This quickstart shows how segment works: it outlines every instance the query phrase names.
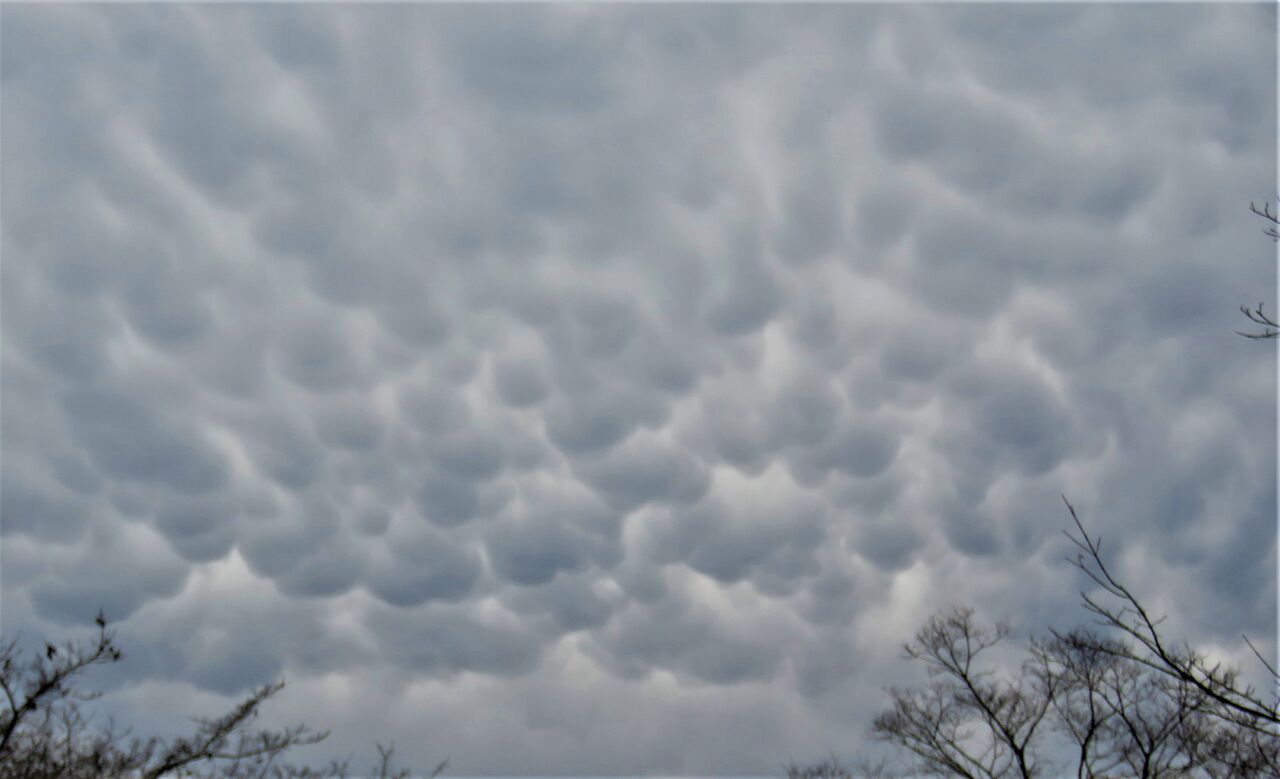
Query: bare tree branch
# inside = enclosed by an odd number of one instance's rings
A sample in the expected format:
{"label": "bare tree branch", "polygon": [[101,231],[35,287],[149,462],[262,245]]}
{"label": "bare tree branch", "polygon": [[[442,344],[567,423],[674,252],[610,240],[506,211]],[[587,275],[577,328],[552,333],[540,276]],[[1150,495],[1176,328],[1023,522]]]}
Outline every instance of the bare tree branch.
{"label": "bare tree branch", "polygon": [[[972,609],[955,608],[931,617],[904,647],[905,657],[926,666],[929,682],[918,688],[888,688],[890,706],[873,721],[872,735],[900,749],[912,775],[990,778],[1076,775],[1077,779],[1124,777],[1280,777],[1280,710],[1240,680],[1239,671],[1211,661],[1188,646],[1173,645],[1162,633],[1163,618],[1154,615],[1108,565],[1102,554],[1102,538],[1090,535],[1072,504],[1063,497],[1075,527],[1065,533],[1078,551],[1070,560],[1100,591],[1081,594],[1085,610],[1116,635],[1108,636],[1094,628],[1049,631],[1048,637],[1031,639],[1026,659],[1015,668],[990,666],[988,653],[1009,640],[1010,628],[1001,622],[989,627],[976,622]],[[818,765],[810,773],[789,770],[789,779],[830,779]],[[1275,669],[1246,637],[1246,643],[1273,679],[1279,681]]]}
{"label": "bare tree branch", "polygon": [[[1252,309],[1244,305],[1240,307],[1242,314],[1250,321],[1263,327],[1263,331],[1251,333],[1236,331],[1239,335],[1256,340],[1265,340],[1280,337],[1280,325],[1270,316],[1264,313],[1263,304],[1259,303],[1256,307]],[[1273,241],[1280,240],[1280,233],[1277,229],[1280,224],[1280,215],[1271,211],[1269,202],[1264,202],[1261,208],[1250,202],[1250,211],[1268,221],[1271,225],[1263,231],[1267,236],[1271,237]]]}
{"label": "bare tree branch", "polygon": [[[318,743],[328,735],[299,725],[278,729],[253,729],[261,705],[284,688],[282,681],[260,687],[221,717],[198,720],[193,735],[168,741],[155,738],[130,740],[109,721],[105,729],[94,728],[80,706],[98,696],[75,688],[78,674],[94,665],[118,662],[122,657],[101,613],[97,617],[97,640],[78,644],[72,641],[60,648],[46,643],[44,651],[24,661],[13,639],[0,646],[0,690],[3,694],[0,715],[0,779],[96,779],[100,777],[133,777],[153,779],[169,776],[212,779],[338,779],[348,776],[349,761],[333,761],[320,770],[281,762],[282,755],[295,747]],[[379,779],[410,779],[410,771],[395,768],[392,759],[394,747],[377,744],[379,758],[370,775]],[[433,779],[446,769],[447,761],[439,763],[429,776]]]}
{"label": "bare tree branch", "polygon": [[1271,213],[1269,202],[1264,201],[1262,208],[1260,210],[1252,201],[1250,204],[1250,210],[1255,214],[1265,219],[1271,223],[1271,226],[1264,230],[1264,234],[1270,237],[1274,240],[1280,240],[1280,233],[1277,229],[1280,225],[1280,214]]}
{"label": "bare tree branch", "polygon": [[[1064,533],[1082,551],[1069,562],[1082,571],[1108,595],[1118,601],[1118,605],[1107,605],[1085,593],[1081,593],[1086,609],[1100,619],[1100,623],[1120,631],[1137,642],[1136,648],[1126,644],[1099,645],[1100,650],[1115,652],[1115,647],[1123,647],[1122,656],[1147,668],[1175,680],[1192,685],[1219,705],[1218,713],[1238,725],[1271,733],[1280,722],[1280,700],[1265,701],[1250,687],[1240,683],[1238,671],[1210,663],[1203,656],[1187,647],[1176,648],[1168,644],[1158,629],[1164,618],[1154,618],[1133,593],[1114,576],[1101,556],[1101,538],[1095,539],[1088,534],[1074,507],[1064,496],[1064,500],[1079,535]],[[1272,667],[1263,662],[1274,681],[1280,681]]]}

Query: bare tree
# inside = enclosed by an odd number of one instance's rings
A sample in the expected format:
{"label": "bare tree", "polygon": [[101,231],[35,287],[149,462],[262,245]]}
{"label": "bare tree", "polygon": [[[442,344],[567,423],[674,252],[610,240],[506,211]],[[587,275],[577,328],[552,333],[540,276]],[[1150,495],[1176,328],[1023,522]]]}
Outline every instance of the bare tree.
{"label": "bare tree", "polygon": [[1263,218],[1269,222],[1270,226],[1264,230],[1264,234],[1270,237],[1274,240],[1280,240],[1280,231],[1276,228],[1280,228],[1280,215],[1274,214],[1270,211],[1269,203],[1265,202],[1261,209],[1251,202],[1249,207],[1253,213]]}
{"label": "bare tree", "polygon": [[874,762],[864,759],[852,762],[846,762],[833,754],[826,759],[808,764],[801,764],[793,761],[783,766],[786,779],[889,779],[896,776],[885,760]]}
{"label": "bare tree", "polygon": [[[1252,308],[1242,305],[1240,309],[1243,315],[1251,322],[1262,327],[1262,331],[1250,333],[1236,331],[1241,335],[1256,340],[1271,339],[1280,336],[1280,326],[1271,315],[1264,312],[1263,304],[1259,303],[1256,307]],[[1269,203],[1265,201],[1261,209],[1251,202],[1250,209],[1253,213],[1266,220],[1270,224],[1263,232],[1274,241],[1280,240],[1280,215],[1271,211]]]}
{"label": "bare tree", "polygon": [[[1177,645],[1161,633],[1162,618],[1152,614],[1132,590],[1120,581],[1103,558],[1101,540],[1088,534],[1074,507],[1064,499],[1075,526],[1066,534],[1078,551],[1069,560],[1097,586],[1095,593],[1080,593],[1086,610],[1101,627],[1050,631],[1046,637],[1032,639],[1019,664],[999,663],[1012,635],[1007,624],[980,625],[971,609],[957,608],[931,617],[904,648],[906,658],[925,665],[929,681],[918,688],[889,688],[890,706],[873,721],[872,736],[895,747],[910,776],[956,776],[974,779],[1075,775],[1079,779],[1114,777],[1280,777],[1280,698],[1265,696],[1241,681],[1240,672],[1209,659],[1184,643]],[[845,779],[830,760],[807,769],[789,767],[789,779]],[[1280,683],[1273,666],[1254,648],[1254,654],[1273,681]]]}
{"label": "bare tree", "polygon": [[837,756],[833,755],[824,760],[805,765],[798,764],[793,762],[783,766],[787,779],[857,779],[850,768],[841,762]]}
{"label": "bare tree", "polygon": [[1032,643],[1038,672],[1057,681],[1057,690],[1051,701],[1058,733],[1072,744],[1076,777],[1128,776],[1155,777],[1192,774],[1201,761],[1191,749],[1198,731],[1188,728],[1204,711],[1204,697],[1192,689],[1171,682],[1117,658],[1122,651],[1118,643],[1084,630],[1077,630]]}
{"label": "bare tree", "polygon": [[1038,776],[1039,763],[1032,746],[1053,698],[1055,679],[1048,675],[1020,673],[1006,676],[985,665],[982,655],[1008,638],[1010,628],[1002,623],[988,629],[975,624],[971,609],[957,609],[931,618],[903,648],[907,658],[925,663],[931,682],[922,690],[889,689],[893,706],[874,720],[873,733],[879,738],[901,745],[918,758],[918,768],[932,774],[971,777]]}
{"label": "bare tree", "polygon": [[[298,725],[275,730],[252,727],[263,703],[283,689],[283,681],[259,687],[224,716],[197,720],[194,734],[176,739],[134,738],[110,722],[98,728],[83,707],[99,695],[77,689],[78,676],[90,667],[119,662],[123,657],[101,611],[96,618],[97,637],[89,642],[68,642],[61,647],[46,643],[44,651],[24,660],[14,639],[0,645],[0,692],[5,697],[0,715],[0,779],[86,779],[106,776],[154,779],[165,776],[234,779],[338,779],[348,776],[350,760],[334,761],[319,769],[283,763],[284,753],[295,747],[318,743],[329,735]],[[377,745],[379,759],[367,775],[379,779],[409,779],[409,770],[394,768],[392,746]],[[448,764],[442,761],[429,776],[437,777]]]}
{"label": "bare tree", "polygon": [[[1137,644],[1119,643],[1098,646],[1175,681],[1190,685],[1207,696],[1220,707],[1222,717],[1244,727],[1271,732],[1280,724],[1280,700],[1273,691],[1268,700],[1254,688],[1241,682],[1239,671],[1211,661],[1184,643],[1180,645],[1174,644],[1160,634],[1159,627],[1164,618],[1152,615],[1131,590],[1119,581],[1108,567],[1101,555],[1101,539],[1089,536],[1074,507],[1063,497],[1064,501],[1075,525],[1076,532],[1065,531],[1067,536],[1079,550],[1072,563],[1086,574],[1101,590],[1101,596],[1080,593],[1086,610],[1096,616],[1100,623],[1133,639]],[[1242,637],[1275,685],[1280,685],[1280,675],[1246,637]],[[1109,595],[1109,603],[1101,600]]]}
{"label": "bare tree", "polygon": [[1100,595],[1081,594],[1085,609],[1096,617],[1099,623],[1118,632],[1132,641],[1096,642],[1094,648],[1193,690],[1205,697],[1209,714],[1222,726],[1243,733],[1257,733],[1269,742],[1280,730],[1280,675],[1246,636],[1241,635],[1272,683],[1272,693],[1265,695],[1243,682],[1238,670],[1213,661],[1184,642],[1176,645],[1159,632],[1164,616],[1155,616],[1142,604],[1132,590],[1118,580],[1103,559],[1101,549],[1102,539],[1090,536],[1071,503],[1063,497],[1076,531],[1064,533],[1079,550],[1071,562],[1099,587]]}
{"label": "bare tree", "polygon": [[1027,658],[1015,671],[1002,672],[983,656],[1010,637],[1007,628],[979,626],[969,609],[957,609],[931,618],[906,648],[908,658],[924,662],[930,671],[929,683],[917,689],[890,689],[891,706],[876,718],[872,731],[876,738],[902,749],[911,776],[953,776],[984,779],[1070,775],[1092,779],[1107,777],[1272,777],[1280,775],[1280,737],[1269,731],[1244,727],[1203,690],[1131,660],[1135,652],[1124,643],[1082,629],[1033,641]]}

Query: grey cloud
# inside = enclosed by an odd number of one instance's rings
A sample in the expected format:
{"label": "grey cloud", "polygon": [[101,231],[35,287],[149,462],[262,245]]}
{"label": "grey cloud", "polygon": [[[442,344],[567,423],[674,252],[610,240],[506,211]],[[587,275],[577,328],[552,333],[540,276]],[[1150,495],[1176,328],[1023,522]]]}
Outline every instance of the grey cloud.
{"label": "grey cloud", "polygon": [[474,352],[467,350],[462,345],[455,341],[442,349],[441,353],[435,359],[434,368],[441,378],[459,387],[467,384],[475,377],[479,367],[480,361]]}
{"label": "grey cloud", "polygon": [[104,482],[98,474],[90,465],[85,455],[80,452],[61,452],[52,455],[48,458],[53,470],[53,474],[59,484],[78,494],[91,495],[98,493]]}
{"label": "grey cloud", "polygon": [[608,356],[620,351],[633,339],[637,328],[636,317],[631,305],[624,299],[618,299],[597,295],[582,295],[573,302],[573,318],[579,329],[584,351],[588,356]]}
{"label": "grey cloud", "polygon": [[487,548],[496,573],[512,582],[526,586],[547,584],[562,571],[571,572],[580,569],[586,560],[580,541],[564,527],[550,520],[520,525],[509,524],[494,529],[489,535]]}
{"label": "grey cloud", "polygon": [[[1275,491],[1263,491],[1250,501],[1246,501],[1239,519],[1228,532],[1223,540],[1210,554],[1213,568],[1237,572],[1231,577],[1218,581],[1217,585],[1227,597],[1237,598],[1251,613],[1252,619],[1265,620],[1270,617],[1262,612],[1270,605],[1269,598],[1258,596],[1275,574],[1271,557],[1272,549],[1265,545],[1251,542],[1268,534],[1274,519],[1273,509],[1276,504]],[[1213,627],[1220,635],[1227,636],[1235,629],[1236,618],[1222,614],[1210,616],[1214,623]]]}
{"label": "grey cloud", "polygon": [[933,329],[928,330],[911,327],[892,332],[880,356],[880,367],[888,375],[896,379],[911,381],[927,381],[937,376],[939,372],[960,358],[965,348],[964,344],[957,344],[953,335]]}
{"label": "grey cloud", "polygon": [[504,465],[504,455],[501,441],[492,435],[472,430],[442,438],[431,444],[432,460],[445,476],[468,480],[481,480],[491,478],[500,472]]}
{"label": "grey cloud", "polygon": [[[121,13],[112,18],[113,31],[127,55],[120,68],[132,79],[128,88],[143,90],[153,95],[152,101],[139,101],[134,108],[171,163],[202,193],[234,208],[234,197],[247,195],[249,175],[259,166],[270,165],[291,156],[287,138],[252,108],[246,92],[235,85],[201,36],[198,27],[177,15],[146,15]],[[160,107],[180,101],[184,110],[170,111]]]}
{"label": "grey cloud", "polygon": [[37,614],[55,623],[85,625],[90,623],[98,607],[109,619],[115,621],[126,619],[149,601],[179,594],[190,570],[178,559],[155,549],[145,556],[135,556],[135,549],[127,547],[124,538],[99,536],[67,556],[63,556],[51,565],[51,570],[30,585],[28,593]]}
{"label": "grey cloud", "polygon": [[826,295],[819,294],[809,298],[802,298],[794,304],[788,324],[791,335],[797,342],[814,351],[825,351],[829,353],[835,351],[838,347],[843,335],[834,306]]}
{"label": "grey cloud", "polygon": [[398,406],[408,419],[428,433],[439,434],[450,432],[467,424],[471,417],[469,407],[465,398],[447,388],[433,384],[424,386],[405,384],[398,393]]}
{"label": "grey cloud", "polygon": [[606,626],[595,651],[612,654],[605,662],[618,663],[614,670],[626,676],[629,668],[662,668],[688,675],[707,683],[725,685],[748,681],[767,681],[777,672],[780,659],[779,648],[753,636],[717,623],[710,617],[694,612],[683,602],[668,600],[644,609],[621,615]]}
{"label": "grey cloud", "polygon": [[236,507],[227,500],[205,498],[194,500],[173,499],[167,502],[155,515],[153,526],[163,535],[175,552],[190,562],[199,563],[221,559],[229,553],[234,543],[234,523],[236,519]]}
{"label": "grey cloud", "polygon": [[607,79],[611,71],[605,64],[610,52],[606,40],[599,35],[607,31],[591,19],[573,20],[566,15],[552,11],[524,20],[535,24],[540,34],[530,35],[528,28],[490,8],[476,13],[446,13],[443,21],[454,34],[445,39],[455,41],[452,61],[464,82],[494,104],[534,112],[544,111],[578,113],[598,109],[613,91]]}
{"label": "grey cloud", "polygon": [[945,445],[962,462],[971,456],[975,461],[999,458],[1029,475],[1038,475],[1056,466],[1070,451],[1076,436],[1075,421],[1048,385],[1034,376],[1015,368],[977,363],[955,378],[953,385],[970,413],[967,419],[979,438],[966,437],[964,445],[972,448],[969,455]]}
{"label": "grey cloud", "polygon": [[0,519],[4,535],[29,535],[56,543],[72,543],[80,538],[87,523],[89,504],[82,498],[64,493],[53,484],[41,484],[37,471],[10,460],[6,461],[4,471],[0,478]]}
{"label": "grey cloud", "polygon": [[907,482],[890,468],[873,477],[846,480],[835,492],[835,502],[837,506],[849,508],[871,515],[880,515],[902,498]]}
{"label": "grey cloud", "polygon": [[646,328],[631,341],[627,351],[623,356],[624,363],[623,367],[637,382],[674,395],[683,395],[691,390],[697,379],[698,373],[690,358],[685,354],[675,339],[657,334],[650,328]]}
{"label": "grey cloud", "polygon": [[356,523],[358,529],[367,535],[376,536],[385,533],[390,526],[391,518],[390,513],[384,509],[376,507],[368,507],[359,513]]}
{"label": "grey cloud", "polygon": [[968,555],[982,557],[996,554],[1000,547],[1000,542],[996,534],[991,518],[975,508],[961,504],[952,504],[940,517],[942,529],[948,540],[956,550]]}
{"label": "grey cloud", "polygon": [[774,314],[780,305],[781,293],[779,286],[772,273],[759,262],[749,258],[733,260],[720,290],[713,292],[707,304],[706,313],[707,322],[715,332],[726,335],[744,335],[755,331],[764,325]]}
{"label": "grey cloud", "polygon": [[273,416],[258,423],[252,428],[253,444],[250,448],[251,454],[269,477],[281,485],[291,489],[301,489],[313,483],[324,471],[325,455],[316,438],[299,425],[294,424],[279,416]]}
{"label": "grey cloud", "polygon": [[841,193],[829,170],[814,163],[813,169],[803,169],[789,188],[784,208],[782,225],[774,242],[779,256],[785,261],[795,263],[807,263],[838,247],[843,236],[843,216],[840,209]]}
{"label": "grey cloud", "polygon": [[379,308],[379,315],[382,320],[391,330],[408,343],[420,346],[433,346],[444,342],[451,332],[449,321],[438,305],[434,304],[428,297],[417,295],[410,298],[400,298],[392,297],[392,303]]}
{"label": "grey cloud", "polygon": [[431,521],[442,526],[454,526],[475,517],[480,508],[480,498],[477,488],[468,481],[435,473],[431,473],[424,478],[417,494],[418,503],[424,515]]}
{"label": "grey cloud", "polygon": [[358,402],[354,401],[323,410],[316,420],[316,428],[321,441],[332,446],[355,451],[366,451],[377,447],[382,441],[384,432],[382,422],[377,412]]}
{"label": "grey cloud", "polygon": [[879,184],[860,195],[856,213],[857,237],[863,242],[874,248],[879,249],[893,243],[903,236],[915,217],[915,203],[908,192],[899,187],[883,184]]}
{"label": "grey cloud", "polygon": [[[1020,269],[1021,258],[1015,254],[1002,231],[990,223],[975,222],[974,218],[961,215],[947,215],[955,217],[954,223],[943,217],[923,228],[913,244],[914,258],[908,267],[909,284],[931,306],[946,314],[980,318],[988,316],[1014,292],[1014,274]],[[977,277],[984,278],[984,284],[972,284],[965,281]],[[947,227],[955,228],[957,234],[953,236],[946,232]]]}
{"label": "grey cloud", "polygon": [[273,580],[284,595],[298,597],[325,598],[340,595],[354,588],[363,577],[367,561],[353,546],[351,541],[330,544],[330,548],[304,559]]}
{"label": "grey cloud", "polygon": [[[196,594],[193,603],[159,603],[132,619],[131,637],[118,639],[127,656],[136,661],[101,669],[106,686],[126,685],[150,678],[184,681],[206,691],[232,696],[242,694],[249,688],[278,680],[284,670],[292,669],[290,687],[300,685],[300,677],[334,672],[368,660],[368,653],[324,620],[324,609],[287,599],[272,591],[248,593],[224,592]],[[252,641],[240,640],[241,631],[258,638]]]}
{"label": "grey cloud", "polygon": [[334,507],[314,496],[308,496],[277,512],[268,513],[241,524],[237,536],[236,547],[254,573],[271,578],[284,574],[303,561],[316,554],[336,536],[339,518]]}
{"label": "grey cloud", "polygon": [[1221,312],[1217,305],[1231,298],[1233,291],[1211,267],[1197,267],[1188,263],[1150,272],[1135,280],[1135,291],[1141,303],[1137,306],[1144,323],[1152,333],[1167,333],[1174,330],[1190,331],[1203,328],[1216,319],[1214,314]]}
{"label": "grey cloud", "polygon": [[890,426],[877,420],[864,420],[859,419],[846,424],[823,444],[797,453],[790,462],[793,475],[804,483],[811,483],[822,478],[827,472],[834,470],[850,476],[861,477],[872,477],[882,472],[894,462],[900,443],[900,437]]}
{"label": "grey cloud", "polygon": [[725,685],[751,681],[766,681],[774,676],[779,661],[775,649],[761,642],[739,637],[734,637],[716,641],[703,641],[680,660],[680,667],[706,682]]}
{"label": "grey cloud", "polygon": [[798,579],[816,571],[817,564],[813,556],[814,549],[825,539],[824,512],[821,506],[794,506],[771,510],[757,506],[731,506],[719,501],[708,499],[692,509],[674,509],[653,540],[657,548],[656,562],[684,562],[691,568],[725,583],[733,583],[750,577],[774,575],[788,581]]}
{"label": "grey cloud", "polygon": [[74,306],[63,316],[55,317],[53,313],[62,307],[54,296],[27,288],[9,274],[5,274],[6,291],[5,304],[11,311],[15,308],[25,313],[17,327],[30,333],[20,348],[33,360],[69,382],[83,383],[95,380],[105,373],[107,360],[101,335],[117,331],[117,325],[109,318],[101,305],[92,302]]}
{"label": "grey cloud", "polygon": [[582,476],[610,506],[622,511],[630,511],[648,502],[691,503],[700,499],[710,485],[710,475],[702,464],[684,452],[647,442],[628,443],[592,461],[575,466]]}
{"label": "grey cloud", "polygon": [[154,509],[158,502],[155,497],[144,491],[131,486],[114,489],[109,499],[112,507],[123,517],[137,519],[148,516]]}
{"label": "grey cloud", "polygon": [[1044,389],[1031,385],[1018,387],[1002,387],[983,398],[978,411],[978,419],[988,433],[998,442],[1021,448],[1034,447],[1038,444],[1059,434],[1063,422],[1062,415],[1054,407],[1054,402],[1047,394]]}
{"label": "grey cloud", "polygon": [[[1259,8],[1230,15],[1208,7],[1185,6],[1164,14],[1143,13],[1139,8],[1115,7],[1104,12],[1082,13],[1077,9],[1041,8],[1012,16],[993,13],[994,8],[966,15],[945,11],[938,16],[946,25],[985,43],[972,49],[972,63],[987,81],[1020,94],[1054,92],[1092,103],[1105,111],[1154,100],[1171,90],[1181,98],[1237,106],[1235,130],[1228,130],[1225,123],[1208,125],[1222,139],[1260,124],[1246,119],[1245,102],[1258,111],[1269,102],[1255,79],[1232,78],[1221,81],[1213,77],[1228,69],[1237,74],[1248,70],[1242,62],[1255,45],[1272,46],[1260,29],[1274,20],[1274,10]],[[1220,48],[1213,68],[1203,62],[1203,49],[1229,28],[1234,29],[1238,45]],[[1074,48],[1086,40],[1096,47],[1097,57],[1076,57],[1066,50],[1065,30],[1070,30]],[[1156,46],[1185,53],[1173,64],[1143,54]],[[1131,42],[1129,47],[1108,47],[1101,43],[1113,34]],[[1022,67],[1002,70],[1000,63],[1016,59]],[[1240,100],[1245,93],[1253,99]],[[1046,34],[1051,28],[1060,34]]]}
{"label": "grey cloud", "polygon": [[891,155],[906,157],[926,157],[940,148],[947,140],[947,126],[945,122],[939,122],[935,107],[927,104],[923,100],[899,98],[895,96],[877,113],[876,122],[877,138],[884,151]]}
{"label": "grey cloud", "polygon": [[767,454],[773,447],[772,435],[777,423],[763,410],[729,392],[717,393],[707,392],[699,398],[701,414],[702,433],[707,439],[706,445],[721,459],[748,473],[758,473],[768,462]]}
{"label": "grey cloud", "polygon": [[559,396],[550,403],[545,417],[548,438],[568,455],[579,456],[594,453],[614,446],[625,439],[640,425],[652,426],[662,421],[666,414],[665,404],[661,399],[622,387],[613,386],[573,395]]}
{"label": "grey cloud", "polygon": [[77,389],[66,394],[61,401],[77,438],[85,446],[97,467],[113,477],[157,483],[179,492],[194,494],[209,492],[224,484],[227,477],[227,467],[223,458],[194,431],[171,420],[159,419],[133,397],[112,389]]}
{"label": "grey cloud", "polygon": [[[812,549],[822,538],[823,534],[816,517],[807,523],[802,522],[796,527],[736,529],[723,531],[719,542],[700,543],[687,562],[692,568],[726,582],[731,582],[741,577],[752,567],[763,563],[766,577],[770,574],[777,576],[779,581],[789,582],[813,568],[814,564],[809,555]],[[776,587],[769,588],[773,594],[779,594]]]}
{"label": "grey cloud", "polygon": [[850,577],[844,574],[833,572],[826,572],[810,580],[797,609],[811,623],[817,625],[844,625],[849,623],[857,613],[859,605],[858,590]]}
{"label": "grey cloud", "polygon": [[185,668],[183,676],[200,688],[227,695],[233,695],[253,686],[270,683],[279,676],[282,664],[280,658],[266,646],[258,643],[229,640],[225,638],[202,646],[198,659]]}
{"label": "grey cloud", "polygon": [[[568,492],[558,489],[545,493],[535,488],[522,492],[522,502],[527,509],[512,513],[516,520],[514,525],[503,524],[508,530],[522,528],[527,532],[537,528],[547,527],[571,548],[569,556],[576,561],[588,561],[603,570],[611,569],[623,559],[625,551],[623,541],[625,517],[623,512],[608,506],[588,488],[580,486],[574,492]],[[513,536],[508,536],[508,541],[516,541],[520,537],[518,532]],[[540,546],[542,542],[534,542],[534,548]]]}
{"label": "grey cloud", "polygon": [[515,407],[523,407],[538,403],[548,395],[549,384],[536,363],[526,360],[514,361],[499,362],[495,369],[495,386],[501,398],[508,404]]}
{"label": "grey cloud", "polygon": [[314,67],[326,67],[336,65],[342,54],[338,32],[324,15],[319,13],[304,14],[292,13],[275,8],[253,8],[253,15],[257,30],[266,49],[277,62],[287,68],[296,70]]}
{"label": "grey cloud", "polygon": [[795,671],[800,692],[808,698],[819,698],[833,693],[841,682],[857,673],[857,660],[845,648],[837,648],[840,644],[839,639],[807,646],[794,660]]}
{"label": "grey cloud", "polygon": [[130,324],[146,337],[163,347],[178,347],[196,340],[212,327],[212,317],[204,301],[192,294],[189,287],[176,276],[171,269],[162,267],[141,271],[131,279],[124,296]]}
{"label": "grey cloud", "polygon": [[260,341],[252,335],[250,323],[242,323],[236,332],[223,331],[218,338],[207,338],[193,345],[184,346],[184,350],[188,352],[193,374],[206,383],[209,389],[237,399],[248,400],[261,397],[267,384],[268,374],[268,359],[266,351]]}
{"label": "grey cloud", "polygon": [[884,570],[891,571],[903,570],[915,562],[917,554],[923,546],[923,540],[918,533],[903,520],[899,518],[890,518],[875,523],[860,524],[855,533],[853,546],[859,555],[868,562]]}
{"label": "grey cloud", "polygon": [[436,589],[422,590],[421,602],[433,597],[456,599],[470,590],[484,570],[483,560],[476,548],[450,531],[441,529],[410,513],[403,513],[396,516],[382,541],[382,553],[375,555],[376,563],[369,568],[374,581],[387,585],[398,577],[416,581],[421,587],[434,583]]}
{"label": "grey cloud", "polygon": [[[1028,216],[1077,213],[1087,217],[1121,218],[1152,195],[1160,181],[1159,160],[1140,152],[1121,156],[1105,150],[1056,148],[1041,141],[1036,130],[1024,120],[996,104],[986,104],[973,97],[900,85],[885,93],[883,110],[877,114],[880,144],[889,155],[925,161],[938,175],[961,191],[972,195],[985,194]],[[947,232],[937,218],[924,222],[925,235]],[[983,241],[987,252],[999,250],[999,242]]]}
{"label": "grey cloud", "polygon": [[843,400],[830,381],[798,382],[783,392],[778,399],[773,424],[776,440],[802,446],[813,446],[819,444],[830,435],[843,409]]}
{"label": "grey cloud", "polygon": [[393,662],[418,672],[451,675],[466,671],[490,674],[502,677],[519,677],[535,669],[541,654],[541,647],[535,636],[524,630],[510,625],[487,623],[454,609],[449,611],[433,610],[417,613],[413,619],[406,619],[402,613],[376,609],[368,615],[366,622],[386,656]]}
{"label": "grey cloud", "polygon": [[454,544],[438,543],[428,548],[396,553],[394,561],[373,561],[367,576],[367,585],[372,592],[389,605],[400,607],[416,606],[431,600],[459,600],[471,592],[482,570],[479,558],[475,553]]}
{"label": "grey cloud", "polygon": [[546,615],[555,623],[552,632],[556,637],[565,633],[595,629],[605,624],[612,615],[612,608],[610,604],[595,594],[589,587],[589,579],[582,577],[558,576],[550,582],[536,587],[522,587],[505,598],[504,602],[511,604],[512,610],[518,613]]}
{"label": "grey cloud", "polygon": [[302,388],[321,393],[347,388],[354,384],[359,376],[354,354],[335,323],[327,318],[313,317],[296,323],[285,336],[278,358],[280,367],[285,376]]}
{"label": "grey cloud", "polygon": [[1124,575],[1163,587],[1194,644],[1274,633],[1274,454],[1259,431],[1275,431],[1275,356],[1236,336],[1236,307],[1275,285],[1268,244],[1243,206],[1275,192],[1275,9],[1268,6],[780,7],[4,7],[0,59],[4,124],[0,517],[4,629],[55,636],[89,621],[99,602],[139,646],[109,688],[148,723],[189,715],[155,681],[228,695],[283,673],[301,712],[327,711],[336,734],[365,749],[371,718],[333,690],[370,685],[383,705],[444,740],[406,743],[406,759],[425,765],[438,746],[471,772],[749,774],[856,740],[882,682],[897,682],[893,633],[942,601],[973,601],[1028,628],[1059,624],[1071,600],[1059,538],[1064,491],[1107,536]]}

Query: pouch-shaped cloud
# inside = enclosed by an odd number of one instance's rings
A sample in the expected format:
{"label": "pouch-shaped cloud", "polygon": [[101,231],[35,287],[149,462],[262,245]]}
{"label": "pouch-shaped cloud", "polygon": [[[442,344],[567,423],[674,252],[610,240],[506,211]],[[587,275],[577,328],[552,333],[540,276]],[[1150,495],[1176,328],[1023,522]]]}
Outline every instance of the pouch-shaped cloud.
{"label": "pouch-shaped cloud", "polygon": [[1275,7],[1262,4],[1065,6],[4,6],[0,28],[0,251],[0,595],[5,633],[58,636],[106,610],[135,664],[113,676],[105,704],[132,707],[140,732],[188,716],[174,685],[229,697],[281,674],[291,681],[279,704],[359,750],[392,736],[415,766],[449,755],[460,774],[769,773],[785,758],[857,749],[882,683],[898,679],[896,647],[935,606],[967,601],[1030,632],[1060,618],[1078,586],[1063,578],[1060,494],[1067,493],[1113,545],[1118,573],[1173,603],[1193,645],[1275,634],[1275,354],[1236,336],[1238,304],[1270,298],[1275,270],[1247,203],[1275,195]]}

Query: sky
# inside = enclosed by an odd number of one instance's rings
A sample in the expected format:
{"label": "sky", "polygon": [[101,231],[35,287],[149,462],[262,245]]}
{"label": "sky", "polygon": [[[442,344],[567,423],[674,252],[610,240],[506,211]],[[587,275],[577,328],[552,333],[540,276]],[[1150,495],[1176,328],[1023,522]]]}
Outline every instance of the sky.
{"label": "sky", "polygon": [[1247,206],[1277,196],[1275,4],[701,6],[5,5],[0,10],[0,445],[0,626],[7,637],[86,636],[101,605],[126,659],[95,677],[105,707],[144,732],[166,732],[282,676],[289,685],[266,709],[267,722],[305,722],[334,732],[305,756],[368,755],[379,738],[420,769],[449,756],[454,775],[775,774],[784,761],[862,754],[886,684],[921,684],[899,647],[929,615],[954,603],[1011,623],[1018,636],[1086,622],[1065,538],[1067,494],[1119,573],[1180,637],[1245,666],[1244,632],[1274,657],[1276,624],[1276,350],[1241,337],[1240,304],[1277,305],[1275,247]]}

